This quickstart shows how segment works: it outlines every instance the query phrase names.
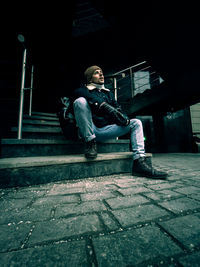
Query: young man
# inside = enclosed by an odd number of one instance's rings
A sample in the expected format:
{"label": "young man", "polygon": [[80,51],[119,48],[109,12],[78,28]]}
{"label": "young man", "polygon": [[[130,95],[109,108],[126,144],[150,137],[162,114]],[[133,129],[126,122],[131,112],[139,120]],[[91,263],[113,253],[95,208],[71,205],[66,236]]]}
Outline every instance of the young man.
{"label": "young man", "polygon": [[133,153],[133,162],[132,175],[147,177],[153,178],[164,179],[167,177],[167,173],[156,170],[148,163],[145,156],[143,129],[141,121],[137,119],[129,119],[127,115],[123,113],[119,105],[110,90],[104,87],[104,76],[101,68],[97,66],[88,67],[84,73],[86,81],[86,86],[76,89],[74,93],[74,111],[75,117],[80,133],[86,144],[85,155],[86,158],[97,158],[97,149],[96,142],[118,137],[130,133],[131,149]]}

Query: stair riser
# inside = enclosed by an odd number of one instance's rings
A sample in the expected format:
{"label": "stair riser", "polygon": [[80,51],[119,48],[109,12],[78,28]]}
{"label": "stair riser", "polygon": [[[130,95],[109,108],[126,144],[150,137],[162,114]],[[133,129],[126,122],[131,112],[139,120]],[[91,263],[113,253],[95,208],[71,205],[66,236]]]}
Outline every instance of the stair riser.
{"label": "stair riser", "polygon": [[[59,140],[66,140],[62,132],[58,133],[53,133],[39,132],[41,133],[33,132],[22,132],[22,138],[25,139],[42,139]],[[16,138],[17,136],[17,132],[12,132],[11,134],[10,132],[9,138]]]}
{"label": "stair riser", "polygon": [[[2,158],[19,157],[42,156],[65,155],[76,154],[83,154],[84,152],[84,144],[76,143],[78,144],[50,144],[46,145],[40,144],[12,145],[1,145],[1,156]],[[100,144],[101,143],[97,144],[98,153],[122,152],[128,152],[129,150],[129,144],[114,144],[112,143]]]}
{"label": "stair riser", "polygon": [[45,116],[33,115],[35,116],[24,115],[23,118],[26,119],[40,120],[53,121],[58,121],[58,117],[53,117]]}
{"label": "stair riser", "polygon": [[131,171],[132,162],[131,158],[127,159],[121,159],[105,161],[93,161],[81,163],[66,164],[62,164],[33,167],[21,168],[16,168],[0,170],[0,187],[3,188],[21,186],[25,186],[55,182],[63,180],[67,180],[84,178],[100,176],[115,174],[120,173],[126,173]]}
{"label": "stair riser", "polygon": [[60,127],[60,123],[57,121],[53,121],[39,120],[29,119],[25,119],[27,120],[23,120],[23,126],[27,126],[26,125],[30,127],[30,126],[37,127],[52,127],[50,126],[54,127],[57,126],[55,127]]}
{"label": "stair riser", "polygon": [[41,116],[52,117],[56,117],[58,116],[54,113],[50,113],[40,112],[34,112],[33,110],[32,114],[33,116],[37,115],[35,116]]}
{"label": "stair riser", "polygon": [[[40,132],[58,133],[62,132],[62,131],[60,126],[54,126],[42,125],[38,126],[30,125],[24,125],[22,128],[22,132],[24,133],[29,132],[33,133],[31,132],[42,133]],[[17,132],[18,130],[18,128],[16,127],[14,127],[12,128],[11,129],[12,132]]]}

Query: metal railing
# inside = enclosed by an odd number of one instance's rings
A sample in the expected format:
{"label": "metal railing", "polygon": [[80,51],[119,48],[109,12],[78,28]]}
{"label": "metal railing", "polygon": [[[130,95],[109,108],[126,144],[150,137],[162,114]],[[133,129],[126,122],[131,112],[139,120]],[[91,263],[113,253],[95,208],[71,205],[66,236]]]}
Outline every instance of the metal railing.
{"label": "metal railing", "polygon": [[105,80],[109,79],[109,81],[105,84],[108,86],[112,86],[114,90],[115,99],[124,102],[134,97],[139,93],[141,93],[148,89],[152,89],[153,87],[158,85],[164,81],[150,65],[148,65],[147,61],[142,61],[142,62],[107,76],[105,76]]}
{"label": "metal railing", "polygon": [[31,116],[32,112],[32,95],[33,85],[34,71],[34,67],[32,64],[31,70],[31,74],[30,87],[26,88],[25,85],[25,81],[27,65],[27,49],[25,45],[25,40],[23,35],[18,35],[18,39],[22,44],[24,49],[23,52],[22,71],[21,85],[20,94],[19,109],[18,126],[17,139],[22,139],[22,129],[24,105],[24,92],[25,90],[29,90],[30,91],[29,104],[29,116]]}

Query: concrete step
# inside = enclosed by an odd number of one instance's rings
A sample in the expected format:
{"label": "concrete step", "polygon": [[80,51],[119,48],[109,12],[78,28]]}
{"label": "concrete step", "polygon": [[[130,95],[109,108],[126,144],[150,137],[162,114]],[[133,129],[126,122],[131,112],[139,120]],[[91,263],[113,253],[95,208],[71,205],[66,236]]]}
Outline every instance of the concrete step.
{"label": "concrete step", "polygon": [[54,126],[60,127],[60,125],[59,121],[54,120],[38,119],[30,118],[32,119],[28,118],[30,119],[23,119],[23,126],[28,125],[39,126],[41,127],[45,126],[49,126],[56,127]]}
{"label": "concrete step", "polygon": [[85,156],[80,154],[78,155],[56,156],[40,157],[22,157],[14,158],[0,159],[0,188],[23,186],[27,186],[36,184],[40,184],[59,181],[62,180],[77,179],[121,173],[126,173],[131,171],[132,161],[132,152],[119,152],[117,153],[106,153],[98,154],[97,158],[93,160],[89,160],[84,157]]}
{"label": "concrete step", "polygon": [[[61,128],[57,126],[43,126],[28,125],[24,125],[22,129],[22,138],[27,138],[31,139],[35,138],[44,139],[64,139],[64,136]],[[18,128],[16,127],[12,127],[11,130],[10,135],[11,139],[13,137],[14,139],[17,135]]]}
{"label": "concrete step", "polygon": [[[79,141],[70,141],[65,139],[61,140],[51,139],[19,139],[21,140],[15,139],[0,139],[1,149],[1,158],[25,157],[36,156],[48,156],[63,155],[76,154],[80,154],[84,153],[84,146],[83,142]],[[118,152],[129,152],[129,140],[121,140],[123,139],[118,140],[112,139],[114,140],[109,140],[103,143],[98,143],[97,148],[99,153]]]}
{"label": "concrete step", "polygon": [[37,115],[32,115],[30,116],[25,114],[23,117],[25,119],[41,120],[50,121],[59,121],[58,117],[53,116],[51,117],[52,116]]}
{"label": "concrete step", "polygon": [[[62,131],[53,132],[53,134],[51,131],[35,132],[28,131],[26,132],[22,132],[22,138],[25,139],[41,139],[58,140],[65,140],[65,138],[62,132]],[[12,131],[5,137],[12,138],[17,138],[17,132]]]}
{"label": "concrete step", "polygon": [[42,116],[53,117],[57,117],[56,113],[52,113],[38,112],[34,111],[33,110],[32,115]]}
{"label": "concrete step", "polygon": [[[22,131],[25,132],[50,132],[52,131],[54,133],[59,133],[61,132],[61,128],[57,126],[40,125],[23,125]],[[18,129],[18,127],[12,127],[11,130],[12,132],[16,132]]]}
{"label": "concrete step", "polygon": [[[32,112],[32,116],[26,115],[23,116],[22,131],[22,138],[31,139],[37,138],[42,139],[55,139],[64,140],[64,138],[62,130],[60,126],[59,120],[56,114],[54,113],[53,113]],[[9,134],[8,138],[15,138],[17,137],[18,127],[17,125],[13,125],[11,128],[10,134]]]}
{"label": "concrete step", "polygon": [[[31,139],[37,138],[42,139],[55,139],[64,140],[64,138],[62,130],[60,126],[59,120],[56,114],[54,113],[34,112],[33,111],[31,116],[24,114],[23,118],[22,129],[22,138]],[[6,137],[11,138],[16,138],[17,136],[18,128],[17,124],[12,126],[9,135]]]}

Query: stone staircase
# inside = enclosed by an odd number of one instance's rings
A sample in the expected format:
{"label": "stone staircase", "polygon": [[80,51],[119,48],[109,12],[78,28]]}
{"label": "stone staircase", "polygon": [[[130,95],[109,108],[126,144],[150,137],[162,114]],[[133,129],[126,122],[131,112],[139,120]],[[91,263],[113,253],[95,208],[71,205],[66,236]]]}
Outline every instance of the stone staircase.
{"label": "stone staircase", "polygon": [[17,133],[17,127],[12,128],[8,138],[1,139],[0,179],[0,187],[26,186],[30,185],[50,182],[69,179],[75,179],[106,175],[130,172],[132,161],[132,154],[129,150],[129,140],[110,140],[103,143],[98,143],[98,157],[93,160],[86,160],[83,154],[84,150],[84,144],[80,141],[70,141],[65,139],[59,124],[56,114],[33,112],[32,117],[24,115],[23,122],[22,139],[16,139]]}

